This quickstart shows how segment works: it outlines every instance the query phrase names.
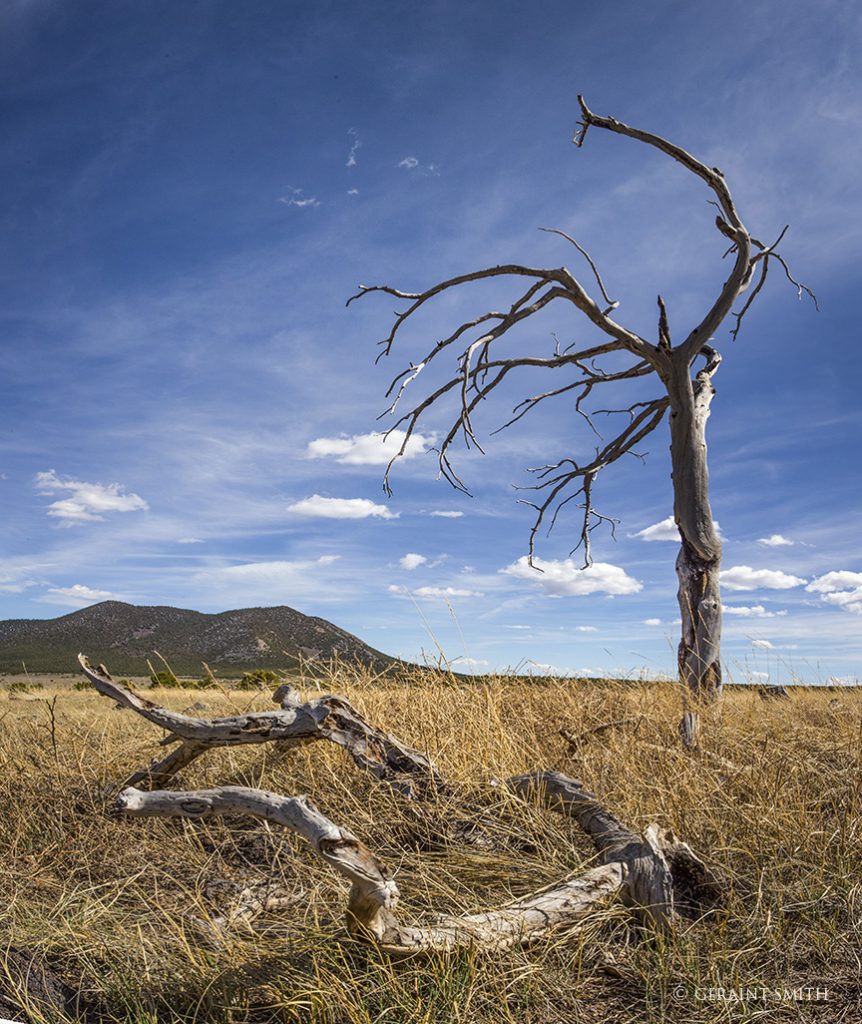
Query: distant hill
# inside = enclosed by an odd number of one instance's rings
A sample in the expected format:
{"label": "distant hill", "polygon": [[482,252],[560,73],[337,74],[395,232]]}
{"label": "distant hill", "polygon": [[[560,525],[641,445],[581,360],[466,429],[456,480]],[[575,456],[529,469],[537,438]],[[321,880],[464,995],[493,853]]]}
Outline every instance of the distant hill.
{"label": "distant hill", "polygon": [[33,673],[76,672],[78,651],[86,653],[93,663],[104,662],[115,675],[147,675],[147,661],[156,650],[167,659],[176,675],[201,677],[203,661],[219,675],[235,676],[253,668],[288,669],[297,667],[299,657],[323,662],[335,657],[349,663],[361,663],[380,670],[397,661],[374,649],[351,634],[324,619],[306,615],[287,606],[252,608],[209,614],[163,606],[138,606],[116,601],[106,601],[51,620],[0,620],[0,672],[22,673],[22,662]]}

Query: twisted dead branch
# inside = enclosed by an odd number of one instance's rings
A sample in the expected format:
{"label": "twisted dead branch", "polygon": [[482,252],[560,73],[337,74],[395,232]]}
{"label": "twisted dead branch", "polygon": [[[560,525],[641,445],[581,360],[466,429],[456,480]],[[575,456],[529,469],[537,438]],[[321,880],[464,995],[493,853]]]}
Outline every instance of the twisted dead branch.
{"label": "twisted dead branch", "polygon": [[127,788],[118,796],[117,809],[128,816],[202,818],[245,814],[286,827],[304,838],[320,858],[351,884],[346,907],[348,933],[389,953],[429,952],[467,946],[498,950],[531,943],[554,932],[571,930],[615,898],[632,908],[643,922],[659,929],[672,928],[680,915],[696,916],[720,900],[722,890],[719,878],[670,833],[651,825],[643,839],[626,827],[575,781],[558,773],[546,772],[512,778],[507,785],[514,793],[541,798],[547,805],[572,817],[595,844],[602,863],[573,878],[567,879],[494,909],[478,913],[444,917],[432,925],[403,925],[394,914],[400,892],[388,867],[352,832],[331,822],[306,796],[287,797],[261,790],[232,787],[178,793]]}
{"label": "twisted dead branch", "polygon": [[170,753],[131,775],[125,782],[126,787],[145,783],[149,788],[163,785],[179,771],[213,748],[274,742],[285,748],[325,740],[335,743],[348,753],[356,765],[407,798],[414,799],[447,792],[449,788],[426,756],[369,723],[342,697],[326,695],[303,703],[294,688],[281,686],[272,697],[281,709],[213,719],[197,718],[162,707],[136,694],[113,679],[104,665],[93,668],[83,653],[78,658],[82,670],[99,693],[134,711],[170,734],[161,741],[160,746],[180,745]]}

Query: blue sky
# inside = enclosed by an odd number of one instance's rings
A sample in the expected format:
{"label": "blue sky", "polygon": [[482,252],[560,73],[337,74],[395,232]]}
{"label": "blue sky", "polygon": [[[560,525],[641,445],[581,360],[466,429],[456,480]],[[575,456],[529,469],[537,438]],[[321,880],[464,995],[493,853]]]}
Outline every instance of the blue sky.
{"label": "blue sky", "polygon": [[[389,379],[457,324],[516,294],[500,286],[448,295],[431,307],[378,366],[373,361],[398,301],[375,294],[344,308],[358,284],[388,283],[411,292],[463,271],[503,262],[569,267],[589,284],[570,246],[537,227],[566,229],[590,249],[620,306],[617,319],[652,338],[656,295],[661,290],[678,334],[698,320],[723,280],[722,246],[702,182],[637,143],[593,131],[581,151],[570,145],[581,91],[594,110],[665,135],[723,170],[751,233],[770,241],[789,222],[783,253],[821,301],[819,313],[774,271],[735,344],[724,329],[716,339],[724,355],[709,430],[714,512],[725,538],[725,659],[731,678],[816,681],[861,674],[862,592],[858,303],[860,239],[858,168],[862,165],[859,10],[850,2],[656,3],[509,2],[327,3],[7,0],[0,10],[0,85],[3,115],[0,283],[5,374],[0,491],[5,525],[0,563],[0,617],[51,617],[108,597],[210,610],[283,603],[330,619],[393,655],[445,657],[473,670],[538,665],[573,672],[672,673],[676,635],[673,531],[658,527],[672,512],[666,424],[643,446],[649,457],[610,468],[597,482],[597,506],[620,520],[616,536],[594,534],[595,568],[585,575],[567,561],[577,523],[567,518],[538,547],[544,576],[523,568],[530,518],[511,485],[529,483],[528,467],[591,451],[590,430],[562,400],[456,460],[473,498],[451,492],[424,451],[447,424],[443,409],[394,473],[392,498],[383,494],[379,416]],[[537,320],[516,342],[526,350],[548,355],[554,342],[587,336],[571,310]],[[477,421],[483,438],[543,382],[527,374]]]}

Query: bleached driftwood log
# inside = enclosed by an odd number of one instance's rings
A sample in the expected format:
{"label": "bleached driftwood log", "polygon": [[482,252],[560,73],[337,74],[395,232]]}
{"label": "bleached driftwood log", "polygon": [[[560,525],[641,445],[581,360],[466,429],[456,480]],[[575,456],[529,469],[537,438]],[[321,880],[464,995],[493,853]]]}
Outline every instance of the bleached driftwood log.
{"label": "bleached driftwood log", "polygon": [[591,838],[604,862],[573,878],[567,879],[495,909],[476,914],[444,917],[433,925],[403,925],[394,914],[399,892],[387,868],[360,839],[323,816],[306,796],[286,797],[260,790],[229,787],[183,793],[126,789],[118,797],[118,808],[128,815],[196,818],[245,813],[289,828],[306,839],[316,853],[351,883],[346,921],[351,935],[393,953],[441,950],[467,945],[496,950],[528,944],[555,931],[571,929],[618,895],[657,928],[671,928],[680,912],[700,910],[718,890],[716,879],[686,845],[651,825],[644,839],[631,832],[576,782],[558,773],[540,773],[511,779],[508,786],[517,793],[541,793],[549,805],[571,815]]}
{"label": "bleached driftwood log", "polygon": [[162,707],[140,696],[114,680],[103,664],[93,669],[84,653],[78,659],[84,673],[99,693],[134,711],[169,733],[160,745],[180,744],[171,753],[136,772],[125,782],[126,786],[161,786],[208,750],[216,747],[275,742],[286,747],[322,740],[331,741],[344,748],[359,767],[411,798],[446,791],[448,787],[428,758],[423,754],[369,723],[342,697],[328,694],[302,703],[296,690],[288,686],[281,686],[272,697],[281,706],[278,710],[212,719],[197,718]]}

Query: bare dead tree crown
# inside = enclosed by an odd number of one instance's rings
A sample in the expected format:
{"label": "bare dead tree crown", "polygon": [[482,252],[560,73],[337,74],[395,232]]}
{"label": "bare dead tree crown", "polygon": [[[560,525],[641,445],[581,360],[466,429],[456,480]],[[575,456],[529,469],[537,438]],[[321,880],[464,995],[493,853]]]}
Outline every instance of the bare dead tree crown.
{"label": "bare dead tree crown", "polygon": [[[532,565],[537,535],[544,525],[552,529],[560,512],[573,502],[581,510],[579,539],[571,554],[583,546],[585,566],[591,564],[590,534],[600,523],[616,524],[593,506],[593,486],[600,472],[626,455],[637,455],[638,445],[660,425],[672,401],[673,390],[683,378],[705,418],[721,356],[711,342],[720,324],[731,314],[735,321],[730,337],[736,338],[751,305],[764,286],[772,260],[776,262],[799,295],[817,300],[809,288],[795,280],[778,248],[789,228],[784,227],[772,245],[763,244],[743,224],[721,169],[708,166],[664,138],[592,112],[579,95],[581,117],[572,142],[582,148],[590,128],[600,128],[643,143],[660,151],[701,179],[712,192],[716,229],[730,242],[724,257],[733,256],[731,271],[708,311],[680,342],[673,344],[665,302],[659,294],[657,334],[653,342],[614,319],[620,303],[610,297],[598,268],[589,253],[566,231],[543,228],[569,241],[586,262],[601,302],[565,267],[547,269],[509,263],[451,277],[421,292],[405,292],[387,285],[361,286],[347,304],[375,291],[408,301],[380,345],[379,359],[392,353],[401,327],[435,297],[469,283],[496,278],[522,279],[526,286],[507,309],[486,311],[457,326],[448,336],[436,342],[418,362],[411,361],[392,381],[386,394],[391,403],[382,415],[396,416],[385,436],[403,428],[402,444],[385,471],[384,487],[389,494],[392,465],[403,455],[424,414],[448,397],[456,398],[457,415],[437,448],[439,474],[457,490],[470,493],[453,467],[449,452],[460,436],[467,446],[483,451],[472,422],[476,410],[516,369],[535,368],[564,371],[568,380],[520,401],[495,433],[510,426],[548,399],[564,396],[574,399],[574,408],[599,435],[590,416],[600,412],[627,413],[627,422],[611,440],[602,439],[591,459],[567,458],[531,469],[537,483],[523,490],[537,491],[535,500],[520,499],[536,511],[529,542],[529,560]],[[499,343],[512,329],[557,301],[569,302],[608,339],[600,344],[557,346],[549,356],[498,356]],[[660,394],[622,409],[587,410],[584,404],[598,386],[653,376],[659,377]],[[457,372],[402,413],[400,404],[435,358],[457,350]],[[714,560],[718,543],[679,526],[701,558]],[[602,367],[610,355],[632,358],[622,369]],[[756,278],[754,286],[737,312],[732,308]],[[704,362],[692,372],[697,359]]]}

